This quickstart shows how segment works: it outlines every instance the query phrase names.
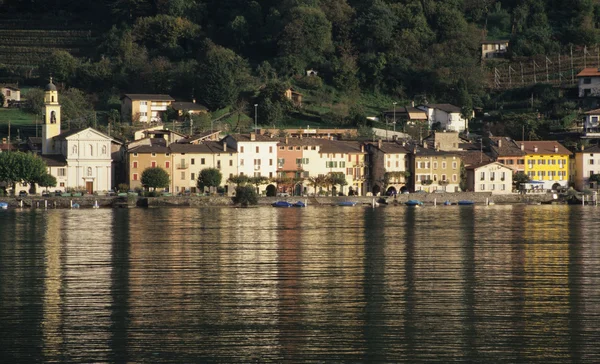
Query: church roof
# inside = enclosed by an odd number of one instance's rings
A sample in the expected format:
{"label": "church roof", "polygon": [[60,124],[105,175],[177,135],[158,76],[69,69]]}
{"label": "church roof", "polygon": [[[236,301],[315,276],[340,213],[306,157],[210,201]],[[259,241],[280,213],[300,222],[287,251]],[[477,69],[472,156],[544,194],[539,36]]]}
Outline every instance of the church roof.
{"label": "church roof", "polygon": [[70,136],[73,135],[74,135],[86,129],[70,129],[59,134],[52,138],[55,139],[65,139]]}
{"label": "church roof", "polygon": [[53,83],[52,81],[52,77],[51,76],[50,81],[45,87],[45,91],[57,91],[56,87]]}
{"label": "church roof", "polygon": [[40,156],[44,161],[48,167],[55,167],[66,166],[67,164],[65,157],[62,155],[59,154],[55,155],[40,155]]}

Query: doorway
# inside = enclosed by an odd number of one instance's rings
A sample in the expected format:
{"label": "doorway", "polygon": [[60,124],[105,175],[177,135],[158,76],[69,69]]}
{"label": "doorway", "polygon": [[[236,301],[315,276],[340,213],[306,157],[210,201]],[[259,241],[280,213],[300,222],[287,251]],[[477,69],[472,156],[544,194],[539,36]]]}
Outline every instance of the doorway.
{"label": "doorway", "polygon": [[86,192],[89,194],[93,194],[93,181],[88,181],[90,182],[86,182]]}

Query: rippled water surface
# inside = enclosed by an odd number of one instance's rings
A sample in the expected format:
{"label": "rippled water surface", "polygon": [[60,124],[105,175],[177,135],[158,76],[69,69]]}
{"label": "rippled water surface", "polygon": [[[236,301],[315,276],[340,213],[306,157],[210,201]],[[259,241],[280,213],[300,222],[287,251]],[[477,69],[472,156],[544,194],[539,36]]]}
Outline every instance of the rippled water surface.
{"label": "rippled water surface", "polygon": [[454,206],[415,208],[392,206],[376,208],[309,207],[305,209],[250,208],[200,208],[0,211],[0,362],[226,362],[374,362],[417,363],[421,362],[600,363],[600,208],[588,206]]}

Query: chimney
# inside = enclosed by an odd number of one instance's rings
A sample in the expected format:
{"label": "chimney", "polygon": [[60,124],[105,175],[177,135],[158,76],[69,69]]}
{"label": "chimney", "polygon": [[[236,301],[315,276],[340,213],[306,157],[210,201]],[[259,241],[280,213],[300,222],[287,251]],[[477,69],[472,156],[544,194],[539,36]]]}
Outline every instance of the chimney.
{"label": "chimney", "polygon": [[251,141],[255,141],[256,139],[256,134],[253,132],[251,132],[250,135],[250,139]]}
{"label": "chimney", "polygon": [[361,152],[364,153],[365,151],[365,145],[363,144],[361,144]]}
{"label": "chimney", "polygon": [[582,144],[580,148],[582,152],[583,151],[584,151],[585,148],[583,144]]}
{"label": "chimney", "polygon": [[524,151],[524,147],[525,148],[523,143],[520,144],[520,148],[523,152]]}
{"label": "chimney", "polygon": [[289,142],[288,136],[285,136],[285,144],[287,145]]}
{"label": "chimney", "polygon": [[226,152],[227,150],[227,143],[225,142],[223,142],[223,151]]}
{"label": "chimney", "polygon": [[413,101],[411,101],[411,107],[413,107],[414,109],[415,103],[414,101]]}
{"label": "chimney", "polygon": [[499,139],[498,142],[498,147],[501,148],[502,146],[502,139]]}
{"label": "chimney", "polygon": [[381,149],[382,145],[382,141],[380,138],[378,141],[378,148]]}
{"label": "chimney", "polygon": [[534,145],[533,150],[534,152],[538,152],[538,148],[537,145]]}
{"label": "chimney", "polygon": [[555,145],[554,148],[554,152],[557,153],[558,151],[558,146]]}

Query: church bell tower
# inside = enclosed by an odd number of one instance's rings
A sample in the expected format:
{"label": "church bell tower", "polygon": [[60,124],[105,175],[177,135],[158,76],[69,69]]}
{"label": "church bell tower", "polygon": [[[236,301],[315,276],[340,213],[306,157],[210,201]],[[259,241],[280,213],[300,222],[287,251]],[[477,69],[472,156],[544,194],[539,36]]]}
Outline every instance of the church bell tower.
{"label": "church bell tower", "polygon": [[52,78],[50,78],[50,82],[45,88],[43,117],[42,134],[42,154],[53,154],[60,153],[60,151],[54,151],[54,145],[53,138],[61,133],[61,129],[60,123],[61,121],[61,114],[60,116],[61,107],[58,101],[58,94],[56,86],[52,82]]}

